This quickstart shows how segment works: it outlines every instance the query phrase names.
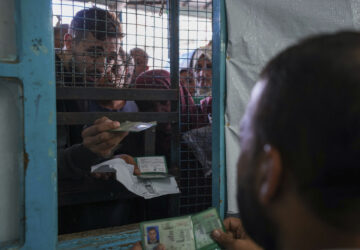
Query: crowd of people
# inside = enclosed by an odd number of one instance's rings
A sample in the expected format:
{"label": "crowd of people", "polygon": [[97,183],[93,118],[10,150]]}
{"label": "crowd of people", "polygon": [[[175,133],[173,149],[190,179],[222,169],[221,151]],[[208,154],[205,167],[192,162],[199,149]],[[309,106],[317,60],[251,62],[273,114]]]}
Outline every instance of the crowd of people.
{"label": "crowd of people", "polygon": [[[145,89],[171,89],[170,73],[162,69],[149,70],[149,56],[143,49],[135,48],[128,53],[120,46],[123,37],[122,26],[117,17],[108,11],[95,7],[78,11],[72,21],[67,32],[64,36],[64,47],[56,52],[56,74],[58,87],[103,87]],[[91,166],[107,160],[120,154],[127,154],[135,157],[144,155],[144,134],[112,133],[108,131],[119,127],[120,123],[103,116],[90,124],[75,126],[58,126],[58,174],[59,186],[65,181],[71,180],[75,181],[94,178],[90,173]],[[171,112],[171,101],[89,100],[58,100],[57,105],[57,112]],[[180,78],[179,89],[181,120],[181,132],[208,125],[211,110],[209,100],[195,104],[194,97],[189,90],[194,94],[194,87],[188,85],[186,79]],[[188,71],[196,77],[190,77],[202,87],[211,89],[211,52],[209,58],[204,56],[209,54],[208,49],[201,49],[205,54],[195,53],[198,58],[193,57],[194,67]],[[170,144],[172,136],[171,122],[157,124],[155,140],[155,155],[164,155],[169,163],[171,156]],[[129,209],[116,207],[118,211],[124,211]],[[127,203],[119,207],[128,207]],[[103,177],[97,173],[96,178]],[[62,216],[64,221],[66,216]],[[120,224],[124,224],[123,219]]]}
{"label": "crowd of people", "polygon": [[[97,8],[91,8],[77,12],[69,28],[69,32],[64,35],[64,48],[56,56],[57,84],[68,86],[108,86],[118,88],[130,87],[137,88],[170,89],[170,73],[164,70],[149,70],[149,57],[145,51],[139,48],[132,49],[128,55],[120,46],[123,35],[121,25],[116,16],[105,10]],[[87,167],[101,158],[108,158],[127,135],[119,133],[115,138],[106,131],[113,127],[117,127],[119,124],[106,118],[99,119],[79,133],[79,128],[61,128],[58,138],[64,138],[63,143],[60,147],[61,153],[60,178],[68,171]],[[201,123],[206,124],[208,115],[203,112],[212,112],[209,106],[211,95],[211,44],[195,51],[191,60],[193,69],[188,67],[186,79],[180,78],[180,110],[190,119],[196,114],[200,114]],[[170,102],[153,102],[120,100],[96,101],[79,101],[75,100],[58,102],[57,107],[58,111],[67,112],[136,112],[140,111],[165,112],[170,112]],[[87,153],[88,162],[81,164],[75,158],[83,158],[83,153]],[[204,99],[201,105],[195,106],[194,98],[199,96]],[[189,122],[192,128],[200,126],[194,121]],[[195,89],[191,82],[196,82]]]}

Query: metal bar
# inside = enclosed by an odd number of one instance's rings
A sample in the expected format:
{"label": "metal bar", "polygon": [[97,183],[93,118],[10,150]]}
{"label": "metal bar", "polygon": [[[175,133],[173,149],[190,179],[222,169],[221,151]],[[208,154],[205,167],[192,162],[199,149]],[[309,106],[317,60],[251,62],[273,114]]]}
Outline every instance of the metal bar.
{"label": "metal bar", "polygon": [[19,69],[20,65],[18,64],[10,63],[12,64],[2,63],[1,62],[0,73],[1,77],[18,78],[19,76]]}
{"label": "metal bar", "polygon": [[174,0],[169,0],[170,16],[169,20],[170,40],[170,50],[169,48],[170,54],[170,66],[171,84],[171,88],[174,89],[178,89],[179,79],[179,5],[178,1]]}
{"label": "metal bar", "polygon": [[151,156],[155,155],[156,151],[155,152],[156,138],[156,127],[149,129],[145,131],[145,148],[144,152],[146,156]]}
{"label": "metal bar", "polygon": [[[147,5],[161,5],[162,3],[162,1],[152,1],[150,2],[145,2],[142,4]],[[127,5],[138,5],[139,3],[139,1],[129,1],[128,0]]]}
{"label": "metal bar", "polygon": [[155,100],[153,101],[162,100],[178,100],[178,90],[147,89],[125,89],[103,88],[92,88],[70,87],[57,87],[56,92],[56,96],[58,100]]}
{"label": "metal bar", "polygon": [[57,201],[56,128],[56,122],[55,117],[56,111],[55,80],[55,57],[53,51],[54,43],[52,21],[52,10],[51,1],[47,0],[32,1],[28,0],[20,0],[16,4],[18,18],[17,29],[19,49],[19,68],[18,77],[22,80],[24,89],[24,117],[25,173],[25,216],[24,220],[25,228],[25,242],[21,249],[56,249],[57,237]]}
{"label": "metal bar", "polygon": [[220,216],[224,219],[226,203],[226,183],[225,160],[225,150],[224,127],[225,96],[226,76],[226,55],[227,33],[225,5],[225,0],[213,0],[213,60],[213,69],[218,69],[219,75],[213,71],[212,82],[217,84],[212,85],[213,89],[212,112],[213,112],[212,135],[212,165],[213,171],[212,176],[213,180],[212,191],[212,199],[213,206],[218,208]]}
{"label": "metal bar", "polygon": [[[179,89],[179,0],[168,0],[169,12],[169,19],[170,41],[169,47],[170,57],[170,66],[171,88],[174,89]],[[171,155],[171,168],[176,171],[179,167],[180,163],[180,148],[179,144],[180,138],[179,134],[180,130],[180,124],[172,125]],[[171,213],[174,217],[180,214],[180,199],[179,195],[171,197],[170,205]],[[171,106],[171,112],[177,112],[179,122],[180,120],[180,101],[172,101]]]}
{"label": "metal bar", "polygon": [[158,112],[121,112],[123,113],[115,112],[57,112],[57,125],[74,125],[93,124],[95,120],[104,116],[105,116],[113,120],[121,121],[120,122],[129,120],[130,121],[140,121],[145,122],[156,121],[160,123],[168,122],[172,122],[174,123],[178,122],[178,114],[175,112],[162,113]]}

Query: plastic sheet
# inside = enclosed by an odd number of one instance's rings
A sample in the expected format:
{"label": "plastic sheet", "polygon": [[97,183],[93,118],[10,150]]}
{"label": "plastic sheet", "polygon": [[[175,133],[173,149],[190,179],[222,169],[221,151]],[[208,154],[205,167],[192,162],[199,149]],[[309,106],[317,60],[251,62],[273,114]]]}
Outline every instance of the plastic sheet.
{"label": "plastic sheet", "polygon": [[211,145],[212,139],[212,129],[210,125],[204,127],[191,130],[185,133],[183,136],[184,141],[188,144],[191,149],[195,154],[196,159],[200,162],[203,168],[203,172],[206,177],[211,175],[212,171],[212,143]]}
{"label": "plastic sheet", "polygon": [[226,122],[225,134],[226,138],[226,148],[228,204],[228,213],[239,213],[236,201],[236,163],[241,147],[238,138],[239,122],[244,112],[252,88],[258,79],[258,75],[268,60],[283,49],[298,40],[309,35],[345,29],[358,29],[360,25],[360,0],[319,0],[315,1],[307,0],[226,0],[228,35],[227,68],[227,94],[225,118]]}

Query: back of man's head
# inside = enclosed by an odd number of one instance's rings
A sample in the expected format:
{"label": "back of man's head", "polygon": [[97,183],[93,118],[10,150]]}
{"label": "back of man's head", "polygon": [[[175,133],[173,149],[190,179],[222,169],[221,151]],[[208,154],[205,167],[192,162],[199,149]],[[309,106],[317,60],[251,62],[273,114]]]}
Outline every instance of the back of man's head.
{"label": "back of man's head", "polygon": [[343,32],[335,34],[318,36],[305,40],[281,53],[270,62],[263,71],[261,77],[267,83],[254,116],[254,130],[257,136],[257,148],[260,153],[264,144],[270,144],[278,149],[281,155],[284,171],[290,173],[300,196],[315,213],[320,218],[325,222],[347,231],[360,231],[360,95],[360,34],[353,32]]}
{"label": "back of man's head", "polygon": [[75,41],[80,41],[81,39],[85,39],[89,31],[97,40],[105,41],[108,38],[121,38],[125,35],[122,32],[122,28],[120,23],[116,16],[108,11],[100,8],[92,7],[94,8],[85,9],[77,12],[72,21],[70,25],[69,32],[72,36]]}

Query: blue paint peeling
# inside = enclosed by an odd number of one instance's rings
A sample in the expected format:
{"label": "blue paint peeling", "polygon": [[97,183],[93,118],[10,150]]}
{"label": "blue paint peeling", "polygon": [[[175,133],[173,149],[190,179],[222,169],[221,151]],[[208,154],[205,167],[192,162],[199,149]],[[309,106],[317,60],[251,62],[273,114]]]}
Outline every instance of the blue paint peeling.
{"label": "blue paint peeling", "polygon": [[36,38],[31,40],[32,46],[31,44],[31,49],[34,53],[34,54],[38,56],[41,53],[39,52],[44,52],[42,53],[47,54],[48,52],[48,50],[43,44],[42,38]]}

